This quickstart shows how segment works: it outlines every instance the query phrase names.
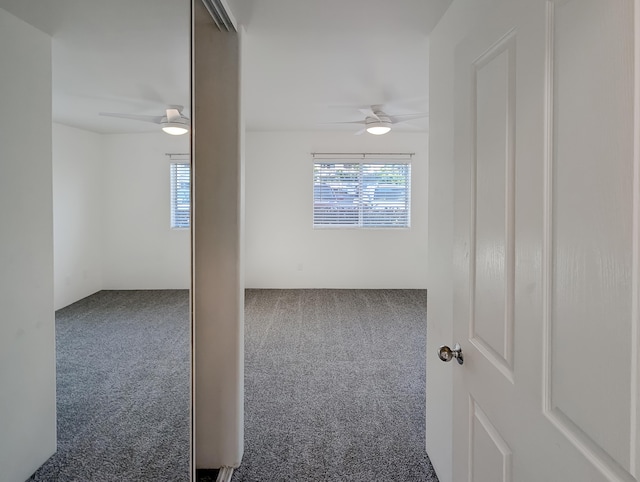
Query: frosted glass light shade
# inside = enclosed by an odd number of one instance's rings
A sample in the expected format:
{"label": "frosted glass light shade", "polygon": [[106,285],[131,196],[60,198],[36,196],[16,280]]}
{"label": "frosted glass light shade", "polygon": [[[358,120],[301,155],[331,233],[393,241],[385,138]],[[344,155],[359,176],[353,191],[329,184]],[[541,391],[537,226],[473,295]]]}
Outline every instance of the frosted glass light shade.
{"label": "frosted glass light shade", "polygon": [[383,125],[372,125],[366,128],[366,129],[368,133],[375,135],[382,135],[387,133],[391,130],[390,127]]}
{"label": "frosted glass light shade", "polygon": [[189,129],[186,125],[182,123],[171,122],[167,122],[162,124],[162,130],[166,133],[172,135],[182,135],[187,133]]}

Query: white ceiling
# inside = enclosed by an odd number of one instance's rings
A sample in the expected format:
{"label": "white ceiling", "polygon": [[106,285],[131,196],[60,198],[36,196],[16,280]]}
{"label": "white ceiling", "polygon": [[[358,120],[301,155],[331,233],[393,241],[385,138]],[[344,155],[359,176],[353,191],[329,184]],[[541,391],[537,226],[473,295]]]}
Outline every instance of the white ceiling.
{"label": "white ceiling", "polygon": [[[351,126],[324,125],[325,122],[358,120],[363,117],[353,106],[387,103],[390,114],[427,111],[428,77],[428,35],[452,0],[227,0],[234,15],[245,27],[244,100],[247,128],[255,130],[358,129]],[[53,109],[54,121],[102,133],[154,131],[157,125],[97,116],[100,111],[158,115],[170,104],[182,104],[189,116],[189,54],[190,0],[0,0],[0,7],[53,36]],[[414,129],[426,130],[427,120],[412,122]]]}

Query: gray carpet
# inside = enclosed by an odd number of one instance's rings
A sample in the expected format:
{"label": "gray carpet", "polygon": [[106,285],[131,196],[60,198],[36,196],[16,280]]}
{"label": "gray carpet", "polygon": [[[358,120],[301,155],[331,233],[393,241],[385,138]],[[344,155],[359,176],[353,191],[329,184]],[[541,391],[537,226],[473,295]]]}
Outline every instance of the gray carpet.
{"label": "gray carpet", "polygon": [[189,380],[190,376],[188,291],[102,291],[56,312],[57,379],[58,451],[29,480],[38,481],[119,482],[136,481],[189,481],[189,433]]}
{"label": "gray carpet", "polygon": [[245,453],[242,465],[234,472],[233,482],[266,481],[403,481],[438,481],[424,449],[426,306],[426,291],[416,290],[248,290],[246,294],[245,387]]}
{"label": "gray carpet", "polygon": [[[248,290],[246,296],[246,402],[245,453],[242,465],[234,473],[233,482],[320,481],[437,481],[424,450],[424,410],[426,290]],[[189,481],[189,344],[188,293],[184,291],[103,291],[56,312],[58,415],[58,452],[29,479],[35,481],[123,481]],[[202,481],[214,482],[214,473],[203,474]]]}

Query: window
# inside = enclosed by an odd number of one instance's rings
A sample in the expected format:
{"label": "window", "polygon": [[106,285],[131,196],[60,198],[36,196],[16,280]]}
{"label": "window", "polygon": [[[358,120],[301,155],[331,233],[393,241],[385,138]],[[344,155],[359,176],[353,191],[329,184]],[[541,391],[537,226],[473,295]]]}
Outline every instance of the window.
{"label": "window", "polygon": [[170,163],[170,170],[171,196],[171,228],[190,228],[190,199],[191,189],[190,163]]}
{"label": "window", "polygon": [[314,163],[313,190],[313,213],[314,227],[385,228],[405,228],[410,226],[410,163],[406,162],[383,163],[377,162],[320,162],[316,159]]}

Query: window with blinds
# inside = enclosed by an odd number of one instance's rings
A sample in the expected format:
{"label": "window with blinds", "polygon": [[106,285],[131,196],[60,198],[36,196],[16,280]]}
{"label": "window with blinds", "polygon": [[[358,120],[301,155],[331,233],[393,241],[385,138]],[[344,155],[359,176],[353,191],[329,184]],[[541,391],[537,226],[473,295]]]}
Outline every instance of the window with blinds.
{"label": "window with blinds", "polygon": [[190,228],[190,207],[191,181],[190,164],[185,162],[170,164],[171,204],[170,208],[171,212],[171,228]]}
{"label": "window with blinds", "polygon": [[409,162],[326,162],[315,160],[313,180],[313,218],[314,228],[406,228],[410,226],[410,206],[411,166]]}

